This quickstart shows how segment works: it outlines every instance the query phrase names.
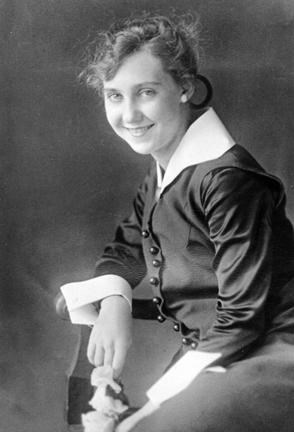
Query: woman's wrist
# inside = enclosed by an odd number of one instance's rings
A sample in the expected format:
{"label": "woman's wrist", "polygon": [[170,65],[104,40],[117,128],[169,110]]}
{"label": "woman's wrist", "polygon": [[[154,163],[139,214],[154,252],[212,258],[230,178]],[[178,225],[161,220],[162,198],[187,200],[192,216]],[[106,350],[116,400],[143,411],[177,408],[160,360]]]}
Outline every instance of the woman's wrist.
{"label": "woman's wrist", "polygon": [[98,302],[99,304],[99,310],[106,307],[114,305],[125,304],[130,310],[129,304],[127,300],[124,296],[118,294],[114,294],[106,297],[102,299]]}

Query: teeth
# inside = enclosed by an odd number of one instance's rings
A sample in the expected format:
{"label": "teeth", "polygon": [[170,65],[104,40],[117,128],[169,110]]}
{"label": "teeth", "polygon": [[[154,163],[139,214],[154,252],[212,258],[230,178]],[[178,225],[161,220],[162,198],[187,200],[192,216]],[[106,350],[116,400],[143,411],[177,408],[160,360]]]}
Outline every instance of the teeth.
{"label": "teeth", "polygon": [[144,135],[152,126],[145,126],[147,127],[130,128],[128,128],[129,133],[133,136],[135,137],[139,137]]}

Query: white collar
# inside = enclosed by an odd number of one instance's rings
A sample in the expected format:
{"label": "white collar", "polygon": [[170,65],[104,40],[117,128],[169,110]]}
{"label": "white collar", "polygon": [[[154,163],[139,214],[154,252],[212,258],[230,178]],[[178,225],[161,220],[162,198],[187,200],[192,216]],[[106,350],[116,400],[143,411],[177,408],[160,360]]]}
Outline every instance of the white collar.
{"label": "white collar", "polygon": [[159,165],[157,162],[157,181],[160,188],[160,193],[187,167],[218,158],[222,155],[235,144],[233,139],[220,119],[211,107],[206,112],[199,117],[188,129],[172,156],[168,164],[164,177],[162,178]]}

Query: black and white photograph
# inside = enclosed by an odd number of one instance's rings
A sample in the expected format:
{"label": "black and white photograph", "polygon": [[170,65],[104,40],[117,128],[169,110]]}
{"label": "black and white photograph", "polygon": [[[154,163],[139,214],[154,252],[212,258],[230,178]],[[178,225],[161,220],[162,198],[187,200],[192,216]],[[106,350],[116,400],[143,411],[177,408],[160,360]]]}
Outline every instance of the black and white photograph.
{"label": "black and white photograph", "polygon": [[0,131],[1,135],[0,186],[1,286],[0,303],[0,432],[294,432],[294,81],[294,0],[0,0]]}

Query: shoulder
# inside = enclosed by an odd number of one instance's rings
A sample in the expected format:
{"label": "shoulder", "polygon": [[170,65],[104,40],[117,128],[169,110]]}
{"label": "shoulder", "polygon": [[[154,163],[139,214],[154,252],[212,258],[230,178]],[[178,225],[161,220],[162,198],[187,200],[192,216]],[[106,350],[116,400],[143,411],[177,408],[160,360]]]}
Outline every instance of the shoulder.
{"label": "shoulder", "polygon": [[282,183],[279,178],[267,172],[246,149],[239,145],[235,145],[220,157],[200,164],[194,167],[191,184],[194,185],[194,189],[200,204],[203,205],[207,196],[211,196],[212,194],[223,195],[233,194],[237,198],[241,193],[246,194],[255,195],[259,192],[263,192],[273,196],[277,204],[281,201],[284,195],[284,188]]}
{"label": "shoulder", "polygon": [[269,175],[264,169],[250,153],[243,147],[237,144],[236,144],[228,150],[221,156],[215,159],[210,160],[198,165],[198,173],[204,177],[209,172],[217,170],[221,168],[237,168],[241,169],[245,171],[258,173],[258,174],[267,176]]}

